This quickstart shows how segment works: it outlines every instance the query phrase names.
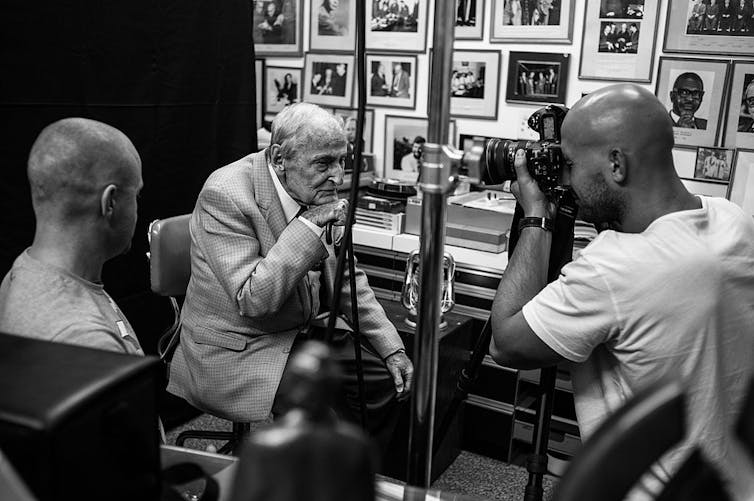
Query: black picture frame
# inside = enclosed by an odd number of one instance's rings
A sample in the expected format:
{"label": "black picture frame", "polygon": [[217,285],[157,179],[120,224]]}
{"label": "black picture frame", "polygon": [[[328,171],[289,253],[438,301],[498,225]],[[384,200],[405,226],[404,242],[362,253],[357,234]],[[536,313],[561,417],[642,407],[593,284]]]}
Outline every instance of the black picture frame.
{"label": "black picture frame", "polygon": [[[508,70],[506,96],[506,101],[514,103],[545,103],[565,105],[569,72],[570,55],[557,53],[525,52],[510,52]],[[527,77],[525,82],[521,77]]]}

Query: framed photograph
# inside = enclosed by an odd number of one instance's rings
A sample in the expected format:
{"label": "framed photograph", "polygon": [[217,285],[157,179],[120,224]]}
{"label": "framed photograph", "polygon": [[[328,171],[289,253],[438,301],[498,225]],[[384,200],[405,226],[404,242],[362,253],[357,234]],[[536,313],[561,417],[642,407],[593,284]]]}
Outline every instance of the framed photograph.
{"label": "framed photograph", "polygon": [[373,106],[416,109],[417,61],[417,56],[406,56],[394,54],[366,54],[367,73],[369,77],[369,86],[366,101],[367,105]]}
{"label": "framed photograph", "polygon": [[310,4],[310,50],[315,51],[346,52],[353,52],[355,48],[355,0],[309,0]]}
{"label": "framed photograph", "polygon": [[522,103],[544,103],[565,104],[565,100],[569,65],[569,54],[522,52],[510,52],[506,97],[506,101]]}
{"label": "framed photograph", "polygon": [[302,52],[302,0],[254,0],[254,5],[252,13],[252,37],[256,56],[300,56]]}
{"label": "framed photograph", "polygon": [[716,147],[722,119],[722,114],[729,70],[730,62],[707,59],[692,59],[669,57],[661,57],[655,94],[661,102],[665,103],[674,125],[675,146],[690,147],[705,146]]}
{"label": "framed photograph", "polygon": [[264,113],[276,114],[286,106],[301,101],[301,82],[302,70],[298,68],[267,66],[264,71],[265,102]]}
{"label": "framed photograph", "polygon": [[754,216],[754,150],[739,148],[736,152],[734,159],[734,167],[730,184],[728,186],[727,198],[738,205],[742,207],[747,214]]}
{"label": "framed photograph", "polygon": [[645,10],[645,0],[632,0],[628,2],[616,0],[587,0],[579,72],[579,78],[587,79],[644,82],[650,82],[652,76],[656,33],[660,2],[650,2],[655,5]]}
{"label": "framed photograph", "polygon": [[698,147],[697,152],[693,178],[697,180],[702,180],[712,182],[717,182],[726,184],[730,182],[732,166],[733,166],[733,150],[729,149],[718,148]]}
{"label": "framed photograph", "polygon": [[263,124],[263,111],[265,107],[264,98],[264,59],[255,59],[255,96],[256,102],[255,106],[256,116],[256,129],[262,128]]}
{"label": "framed photograph", "polygon": [[353,55],[344,55],[312,53],[307,53],[305,57],[304,88],[303,100],[312,103],[334,107],[351,107],[353,87],[355,68]]}
{"label": "framed photograph", "polygon": [[730,148],[735,147],[754,148],[754,61],[734,61],[732,71],[730,95],[727,108],[728,112],[725,128],[724,146]]}
{"label": "framed photograph", "polygon": [[[421,151],[421,145],[426,142],[428,127],[428,119],[400,116],[386,115],[385,120],[385,147],[383,171],[383,177],[408,182],[416,183],[419,175],[419,167],[417,158]],[[449,126],[449,144],[455,144],[455,122],[451,120]]]}
{"label": "framed photograph", "polygon": [[454,35],[456,40],[483,40],[484,8],[484,0],[456,0],[456,16],[455,31]]}
{"label": "framed photograph", "polygon": [[[354,144],[356,137],[356,120],[357,114],[355,109],[348,109],[338,108],[333,110],[333,114],[340,117],[343,120],[348,140]],[[372,153],[373,149],[374,115],[374,111],[367,109],[364,116],[363,138],[364,142],[363,152]]]}
{"label": "framed photograph", "polygon": [[572,43],[574,0],[492,0],[490,42],[537,43]]}
{"label": "framed photograph", "polygon": [[452,116],[490,119],[497,120],[501,51],[473,50],[455,50],[453,56],[450,85],[451,99],[450,112]]}
{"label": "framed photograph", "polygon": [[365,46],[367,50],[411,52],[423,53],[426,49],[428,17],[428,0],[372,0],[367,2],[367,12],[371,11],[371,15],[366,15],[365,40]]}
{"label": "framed photograph", "polygon": [[664,51],[703,54],[740,55],[751,55],[754,42],[754,32],[751,2],[746,0],[670,0],[667,14],[664,44]]}

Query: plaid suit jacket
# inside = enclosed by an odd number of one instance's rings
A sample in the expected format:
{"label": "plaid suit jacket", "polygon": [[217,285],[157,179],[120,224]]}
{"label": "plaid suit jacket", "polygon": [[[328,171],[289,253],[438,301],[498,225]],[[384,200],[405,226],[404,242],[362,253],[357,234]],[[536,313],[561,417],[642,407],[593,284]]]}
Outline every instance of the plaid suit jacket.
{"label": "plaid suit jacket", "polygon": [[[319,309],[319,281],[312,281],[309,271],[324,259],[323,281],[332,293],[336,263],[319,237],[297,218],[288,225],[268,169],[264,151],[250,155],[212,173],[201,190],[190,223],[191,245],[191,275],[181,315],[180,342],[171,360],[168,390],[206,412],[233,421],[259,421],[268,417],[287,358],[296,335],[305,330]],[[401,339],[376,299],[363,272],[357,269],[356,278],[360,329],[382,358],[404,346]],[[345,277],[340,311],[350,313],[349,280]]]}

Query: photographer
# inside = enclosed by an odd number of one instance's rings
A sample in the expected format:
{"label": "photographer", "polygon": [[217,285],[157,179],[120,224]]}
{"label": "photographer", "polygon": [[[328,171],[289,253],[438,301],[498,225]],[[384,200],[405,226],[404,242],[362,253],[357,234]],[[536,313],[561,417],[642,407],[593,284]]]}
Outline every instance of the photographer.
{"label": "photographer", "polygon": [[514,163],[518,180],[511,185],[526,218],[493,303],[491,355],[499,364],[515,368],[537,368],[570,362],[577,418],[583,440],[638,389],[664,376],[675,376],[687,382],[687,440],[661,463],[660,477],[669,477],[694,445],[699,445],[729,484],[735,499],[754,499],[754,483],[745,460],[736,449],[731,434],[753,368],[754,338],[751,334],[754,317],[754,221],[727,200],[689,194],[676,173],[672,158],[673,129],[666,110],[651,92],[637,85],[622,84],[605,87],[581,99],[565,117],[562,129],[563,185],[570,185],[577,198],[580,218],[597,226],[610,225],[571,262],[563,267],[558,279],[547,285],[549,250],[559,235],[553,235],[540,218],[553,219],[557,211],[527,171],[525,153],[519,149]]}

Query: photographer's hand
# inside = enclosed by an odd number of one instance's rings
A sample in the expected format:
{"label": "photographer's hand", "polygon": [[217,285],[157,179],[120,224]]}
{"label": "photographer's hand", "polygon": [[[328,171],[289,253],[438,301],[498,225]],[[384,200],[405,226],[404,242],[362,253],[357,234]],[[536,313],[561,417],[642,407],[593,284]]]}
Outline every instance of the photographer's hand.
{"label": "photographer's hand", "polygon": [[514,163],[516,171],[517,180],[511,183],[511,191],[523,209],[525,217],[542,217],[553,218],[556,212],[557,208],[553,202],[549,201],[529,172],[527,167],[525,151],[519,148],[516,153]]}

